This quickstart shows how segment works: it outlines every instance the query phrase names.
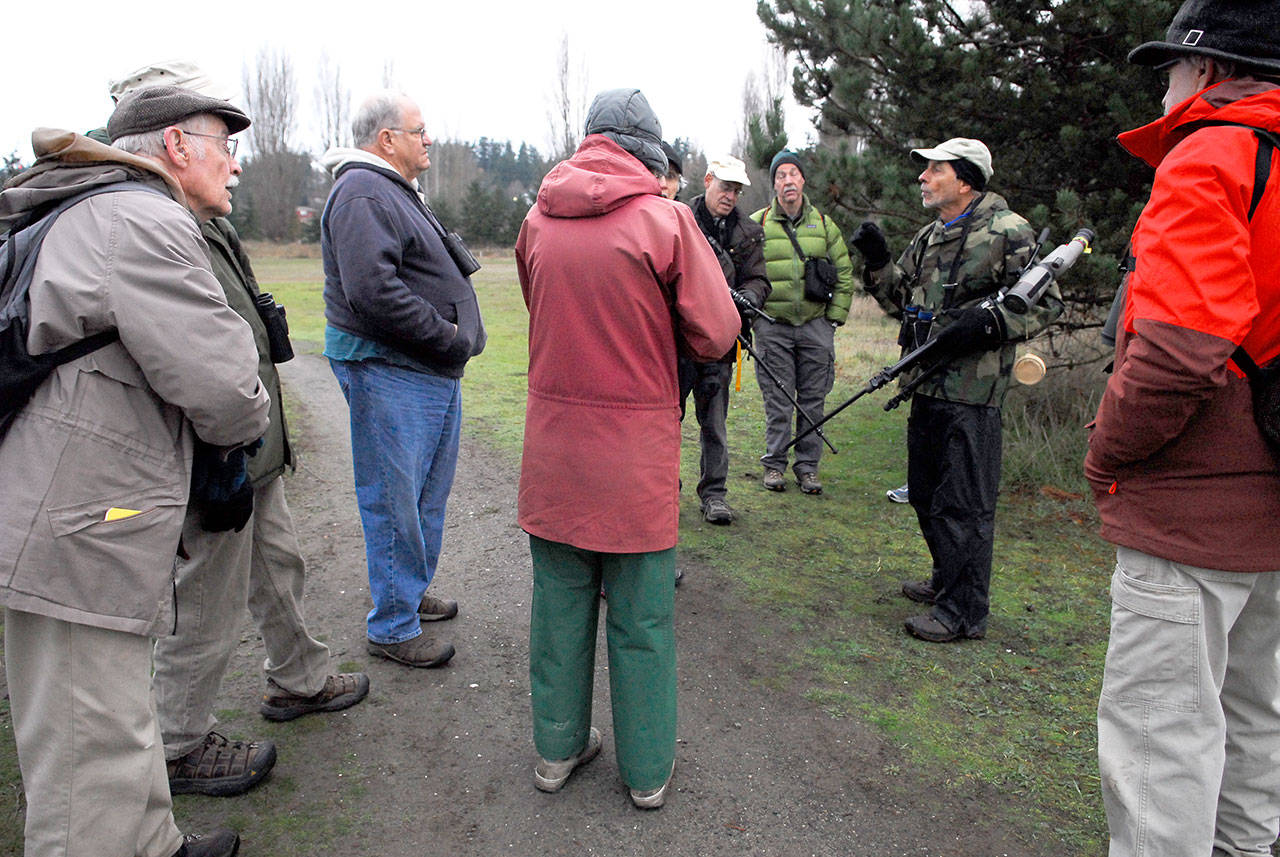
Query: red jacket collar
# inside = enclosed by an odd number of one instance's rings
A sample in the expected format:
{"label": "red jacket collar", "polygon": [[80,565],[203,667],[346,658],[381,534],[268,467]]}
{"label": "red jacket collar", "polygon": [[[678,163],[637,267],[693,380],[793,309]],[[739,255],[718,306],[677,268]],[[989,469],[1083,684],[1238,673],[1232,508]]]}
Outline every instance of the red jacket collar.
{"label": "red jacket collar", "polygon": [[1174,146],[1194,130],[1196,123],[1208,119],[1233,122],[1280,130],[1277,118],[1280,113],[1280,87],[1251,80],[1228,79],[1207,88],[1174,107],[1169,113],[1146,125],[1120,134],[1117,139],[1121,146],[1153,167],[1157,166]]}

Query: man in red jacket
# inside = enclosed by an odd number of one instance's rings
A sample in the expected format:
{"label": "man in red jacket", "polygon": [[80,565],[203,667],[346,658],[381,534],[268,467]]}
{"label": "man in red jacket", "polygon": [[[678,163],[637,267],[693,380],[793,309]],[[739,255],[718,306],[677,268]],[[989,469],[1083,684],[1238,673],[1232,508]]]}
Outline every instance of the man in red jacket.
{"label": "man in red jacket", "polygon": [[559,791],[575,768],[593,759],[602,738],[591,722],[593,668],[601,587],[608,597],[607,633],[615,745],[619,771],[637,808],[661,807],[675,766],[676,674],[673,613],[680,443],[677,342],[699,360],[717,359],[734,343],[740,321],[717,261],[688,207],[660,196],[658,177],[668,171],[658,120],[639,90],[621,89],[600,93],[589,110],[584,141],[572,158],[557,165],[544,179],[515,245],[518,274],[530,315],[527,413],[517,523],[529,534],[534,576],[530,642],[531,698],[536,749],[535,787],[550,792]]}
{"label": "man in red jacket", "polygon": [[1269,855],[1280,829],[1280,561],[1275,524],[1280,517],[1280,471],[1253,418],[1249,382],[1231,356],[1239,345],[1260,365],[1280,355],[1280,189],[1264,185],[1277,169],[1275,151],[1247,126],[1280,132],[1280,5],[1271,0],[1186,0],[1163,40],[1142,44],[1129,61],[1168,70],[1163,118],[1120,136],[1122,146],[1157,168],[1150,199],[1135,227],[1127,299],[1116,345],[1115,366],[1099,408],[1085,465],[1102,521],[1102,535],[1117,545],[1110,638],[1099,708],[1099,766],[1111,838],[1110,855]]}

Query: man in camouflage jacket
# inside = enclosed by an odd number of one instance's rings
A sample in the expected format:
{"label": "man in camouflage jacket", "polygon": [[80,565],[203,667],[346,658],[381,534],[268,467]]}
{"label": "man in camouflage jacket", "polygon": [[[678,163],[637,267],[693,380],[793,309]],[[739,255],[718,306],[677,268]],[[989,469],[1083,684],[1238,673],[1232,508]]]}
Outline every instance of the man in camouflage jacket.
{"label": "man in camouflage jacket", "polygon": [[1050,287],[1040,304],[1021,316],[987,300],[1015,282],[1033,255],[1034,237],[1027,221],[1009,209],[1003,198],[985,190],[992,173],[990,152],[980,141],[956,137],[932,149],[913,149],[912,156],[927,163],[919,177],[923,206],[938,211],[938,218],[920,230],[895,265],[883,235],[872,222],[861,225],[852,241],[866,261],[865,288],[889,315],[905,321],[900,341],[905,350],[927,341],[929,324],[910,320],[930,318],[945,366],[922,382],[914,395],[908,425],[908,492],[932,557],[931,580],[904,582],[902,590],[909,599],[932,605],[931,612],[906,620],[907,632],[935,643],[983,636],[986,631],[996,503],[1001,461],[1001,405],[1009,385],[1016,344],[1038,333],[1064,310],[1056,285]]}

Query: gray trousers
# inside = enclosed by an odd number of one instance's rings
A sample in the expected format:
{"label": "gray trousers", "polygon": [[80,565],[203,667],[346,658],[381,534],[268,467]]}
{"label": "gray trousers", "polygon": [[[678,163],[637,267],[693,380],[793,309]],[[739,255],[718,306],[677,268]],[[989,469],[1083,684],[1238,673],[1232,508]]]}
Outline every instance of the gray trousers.
{"label": "gray trousers", "polygon": [[[792,392],[803,411],[814,421],[821,419],[827,394],[831,391],[834,380],[834,327],[824,318],[817,318],[797,327],[784,322],[770,323],[758,318],[753,327],[755,347],[759,357],[756,372],[766,417],[766,453],[760,460],[765,468],[786,471],[787,453],[784,448],[793,436],[793,421],[797,433],[812,425],[798,413],[786,394]],[[817,472],[823,446],[821,438],[815,433],[811,433],[794,446],[795,457],[794,472],[798,475]],[[787,392],[780,391],[765,369],[771,371]]]}
{"label": "gray trousers", "polygon": [[702,363],[680,357],[680,369],[682,404],[689,392],[693,393],[696,417],[700,431],[700,480],[697,487],[697,495],[703,503],[712,498],[725,498],[727,491],[727,480],[729,464],[729,453],[727,443],[727,419],[730,383],[734,363]]}
{"label": "gray trousers", "polygon": [[196,748],[217,723],[212,711],[226,666],[239,638],[245,602],[263,638],[267,656],[264,662],[265,675],[284,690],[307,697],[322,691],[328,672],[329,649],[307,633],[302,608],[305,568],[284,494],[283,477],[255,489],[253,517],[240,532],[211,533],[203,531],[193,510],[185,520],[182,540],[190,560],[179,560],[176,583],[176,633],[156,642],[154,684],[166,758],[173,760]]}
{"label": "gray trousers", "polygon": [[1111,588],[1112,606],[1111,629],[1098,712],[1099,769],[1110,835],[1109,857],[1268,857],[1280,831],[1280,571],[1253,574],[1218,571],[1179,564],[1120,546]]}
{"label": "gray trousers", "polygon": [[39,615],[4,609],[5,662],[14,735],[26,800],[25,857],[170,857],[183,845],[173,818],[165,763],[150,685],[151,638],[63,621]]}

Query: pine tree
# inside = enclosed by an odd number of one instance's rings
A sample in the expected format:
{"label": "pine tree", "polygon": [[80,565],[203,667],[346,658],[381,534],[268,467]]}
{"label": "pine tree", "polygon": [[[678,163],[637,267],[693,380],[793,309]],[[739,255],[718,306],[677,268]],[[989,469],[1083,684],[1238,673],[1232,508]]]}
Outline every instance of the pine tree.
{"label": "pine tree", "polygon": [[990,186],[1038,229],[1051,226],[1050,246],[1065,240],[1084,224],[1098,233],[1095,252],[1064,278],[1063,288],[1072,306],[1065,320],[1070,328],[1098,324],[1119,279],[1114,268],[1149,190],[1151,171],[1116,145],[1115,134],[1157,118],[1162,89],[1155,73],[1125,63],[1126,52],[1143,41],[1161,37],[1177,5],[1173,0],[973,0],[963,3],[935,0],[759,0],[758,11],[774,42],[797,59],[791,86],[799,103],[817,108],[821,144],[811,153],[807,191],[851,229],[868,216],[881,222],[897,250],[930,215],[921,208],[915,178],[920,168],[907,151],[957,136],[980,138],[992,149],[995,172]]}

